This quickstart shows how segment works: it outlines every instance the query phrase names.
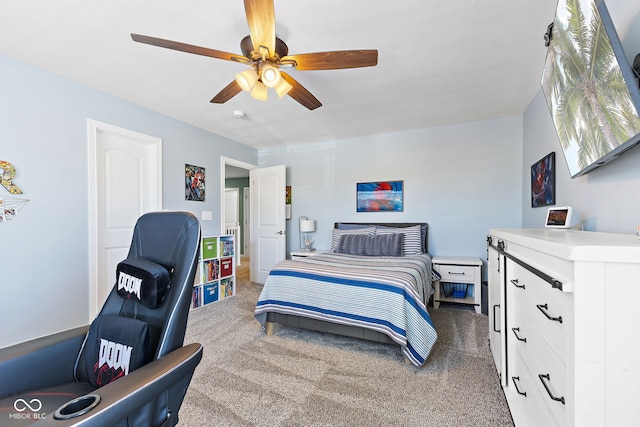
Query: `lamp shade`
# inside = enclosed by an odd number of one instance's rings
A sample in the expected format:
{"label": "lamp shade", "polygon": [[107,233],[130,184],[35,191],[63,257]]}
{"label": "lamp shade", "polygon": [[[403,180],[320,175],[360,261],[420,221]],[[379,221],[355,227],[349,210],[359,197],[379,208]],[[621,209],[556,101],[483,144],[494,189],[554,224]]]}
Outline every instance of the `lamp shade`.
{"label": "lamp shade", "polygon": [[249,92],[253,88],[255,84],[258,80],[258,75],[255,69],[251,68],[246,70],[241,73],[236,74],[236,81],[241,88],[245,91]]}
{"label": "lamp shade", "polygon": [[312,219],[301,219],[300,222],[300,232],[306,232],[306,233],[315,231],[315,221]]}
{"label": "lamp shade", "polygon": [[253,87],[250,94],[256,99],[263,101],[267,101],[268,97],[267,90],[268,90],[266,86],[261,82],[257,81]]}
{"label": "lamp shade", "polygon": [[275,88],[276,93],[277,93],[279,98],[281,98],[287,94],[292,88],[292,84],[291,86],[286,80],[281,78],[279,83]]}
{"label": "lamp shade", "polygon": [[272,65],[268,64],[261,68],[261,80],[265,86],[272,88],[276,87],[282,79],[279,70]]}

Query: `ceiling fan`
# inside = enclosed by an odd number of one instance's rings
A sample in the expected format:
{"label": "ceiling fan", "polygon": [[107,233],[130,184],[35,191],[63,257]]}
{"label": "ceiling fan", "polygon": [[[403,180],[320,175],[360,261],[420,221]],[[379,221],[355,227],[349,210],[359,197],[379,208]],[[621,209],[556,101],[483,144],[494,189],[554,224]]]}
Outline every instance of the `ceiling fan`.
{"label": "ceiling fan", "polygon": [[260,100],[267,100],[268,88],[274,88],[280,98],[287,94],[311,111],[322,105],[317,98],[282,69],[311,70],[327,70],[365,67],[377,65],[378,50],[348,50],[289,55],[287,44],[275,36],[275,16],[273,0],[244,0],[245,12],[251,34],[243,38],[240,44],[242,55],[235,54],[208,48],[137,34],[130,34],[134,41],[185,52],[241,63],[250,66],[247,70],[237,74],[235,79],[219,92],[210,102],[223,104],[243,90],[250,92],[253,97]]}

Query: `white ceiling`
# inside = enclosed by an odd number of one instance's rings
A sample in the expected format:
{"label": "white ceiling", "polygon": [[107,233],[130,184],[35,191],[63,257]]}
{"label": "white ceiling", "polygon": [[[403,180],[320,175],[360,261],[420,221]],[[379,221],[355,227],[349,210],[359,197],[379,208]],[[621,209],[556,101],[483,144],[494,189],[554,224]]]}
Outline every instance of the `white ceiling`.
{"label": "white ceiling", "polygon": [[[243,91],[224,105],[210,104],[210,99],[246,67],[239,64],[132,42],[129,33],[138,33],[240,54],[239,42],[248,32],[242,0],[107,0],[3,0],[0,6],[0,53],[253,147],[266,148],[276,145],[330,140],[403,130],[475,121],[522,113],[538,91],[545,54],[543,34],[554,16],[556,0],[333,0],[315,1],[275,0],[276,34],[288,44],[290,54],[352,49],[379,49],[379,61],[377,67],[324,71],[289,71],[292,75],[324,104],[311,112],[289,97],[278,99],[273,91],[268,102],[256,101]],[[246,118],[233,119],[233,110],[244,110]]]}

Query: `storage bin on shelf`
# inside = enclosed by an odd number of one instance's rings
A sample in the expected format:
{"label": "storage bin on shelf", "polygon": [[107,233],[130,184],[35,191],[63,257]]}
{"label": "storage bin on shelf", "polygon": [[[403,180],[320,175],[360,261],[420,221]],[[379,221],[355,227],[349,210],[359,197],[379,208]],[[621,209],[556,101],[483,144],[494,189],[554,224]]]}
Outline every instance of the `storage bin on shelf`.
{"label": "storage bin on shelf", "polygon": [[447,282],[441,284],[443,293],[445,297],[450,298],[459,299],[463,299],[467,297],[467,295],[469,284],[465,283],[455,283]]}

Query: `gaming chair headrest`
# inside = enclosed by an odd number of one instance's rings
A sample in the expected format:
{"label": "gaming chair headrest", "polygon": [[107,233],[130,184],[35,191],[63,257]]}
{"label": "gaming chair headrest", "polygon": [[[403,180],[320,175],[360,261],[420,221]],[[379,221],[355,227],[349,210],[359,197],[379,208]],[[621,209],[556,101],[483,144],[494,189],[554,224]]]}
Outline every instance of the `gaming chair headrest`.
{"label": "gaming chair headrest", "polygon": [[124,260],[118,264],[116,273],[117,293],[123,298],[129,300],[133,300],[150,309],[154,309],[160,306],[164,299],[165,293],[170,286],[171,280],[171,275],[168,269],[161,265],[142,258],[132,257]]}

